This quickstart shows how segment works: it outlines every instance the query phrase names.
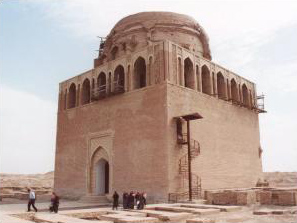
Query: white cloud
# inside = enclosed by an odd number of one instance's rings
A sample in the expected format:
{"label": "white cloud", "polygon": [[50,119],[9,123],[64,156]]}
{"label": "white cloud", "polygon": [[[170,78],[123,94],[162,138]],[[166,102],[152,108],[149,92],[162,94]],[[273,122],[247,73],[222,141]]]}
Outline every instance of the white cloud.
{"label": "white cloud", "polygon": [[145,0],[136,1],[130,0],[123,1],[119,0],[84,0],[86,1],[77,0],[51,1],[33,1],[41,6],[45,12],[44,16],[56,22],[58,25],[68,29],[76,35],[86,38],[90,38],[99,35],[107,35],[112,27],[121,19],[127,15],[143,11],[171,11],[189,15],[196,19],[206,30],[210,37],[211,43],[215,46],[234,39],[246,39],[245,44],[249,44],[249,41],[263,41],[262,36],[276,30],[284,24],[287,24],[293,21],[297,21],[295,14],[297,9],[297,4],[293,1],[288,1],[284,3],[284,1],[205,1],[183,0],[167,0],[163,1]]}
{"label": "white cloud", "polygon": [[57,107],[54,103],[43,100],[29,93],[18,91],[1,85],[0,92],[0,139],[1,157],[0,168],[0,172],[25,173],[40,173],[49,171],[54,169],[55,138],[56,130],[56,113]]}

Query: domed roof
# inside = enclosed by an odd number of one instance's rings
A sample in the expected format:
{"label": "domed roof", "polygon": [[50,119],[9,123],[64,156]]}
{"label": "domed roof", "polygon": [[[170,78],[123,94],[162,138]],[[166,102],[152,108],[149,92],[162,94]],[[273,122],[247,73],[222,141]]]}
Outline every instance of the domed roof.
{"label": "domed roof", "polygon": [[148,28],[150,28],[156,25],[157,24],[178,25],[187,26],[191,28],[194,28],[198,23],[192,17],[182,14],[175,13],[171,12],[142,12],[134,14],[133,14],[123,18],[114,26],[113,30],[121,30],[127,27],[127,26],[139,23]]}
{"label": "domed roof", "polygon": [[[191,17],[186,15],[170,12],[141,12],[136,14],[130,15],[120,20],[113,28],[110,33],[107,37],[104,48],[104,52],[107,53],[112,51],[113,46],[120,42],[124,42],[123,37],[127,37],[131,39],[132,34],[136,32],[142,32],[142,37],[136,36],[141,39],[140,43],[143,39],[155,41],[165,39],[175,42],[183,46],[188,46],[189,50],[191,45],[194,52],[195,50],[193,46],[200,45],[201,50],[198,49],[197,51],[201,51],[202,56],[210,60],[211,60],[211,54],[209,46],[209,42],[208,37],[203,28]],[[176,36],[172,35],[177,32]],[[170,31],[171,35],[168,34]],[[154,33],[158,32],[158,34]]]}

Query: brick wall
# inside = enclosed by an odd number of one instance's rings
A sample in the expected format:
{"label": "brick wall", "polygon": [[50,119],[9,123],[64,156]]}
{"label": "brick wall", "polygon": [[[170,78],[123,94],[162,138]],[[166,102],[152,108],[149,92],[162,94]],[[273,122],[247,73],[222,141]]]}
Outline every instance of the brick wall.
{"label": "brick wall", "polygon": [[259,130],[258,114],[253,111],[246,108],[237,106],[225,101],[219,99],[184,87],[168,84],[167,104],[168,106],[168,132],[169,168],[169,174],[171,182],[170,189],[173,192],[179,190],[180,186],[180,178],[178,172],[178,161],[181,156],[187,152],[186,147],[183,149],[176,144],[176,124],[173,117],[197,112],[204,117],[202,119],[191,122],[191,138],[200,142],[201,154],[192,161],[193,172],[200,176],[202,180],[202,189],[235,188],[245,188],[255,186],[258,178],[262,178],[262,169],[261,158],[259,158],[258,149],[260,145]]}

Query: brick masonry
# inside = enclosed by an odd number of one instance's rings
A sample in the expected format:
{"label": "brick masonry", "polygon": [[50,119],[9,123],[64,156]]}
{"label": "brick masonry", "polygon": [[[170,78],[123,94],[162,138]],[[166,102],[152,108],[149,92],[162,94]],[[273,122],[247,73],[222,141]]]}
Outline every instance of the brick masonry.
{"label": "brick masonry", "polygon": [[[188,190],[178,171],[179,160],[187,151],[177,144],[176,123],[174,117],[196,112],[202,115],[203,119],[191,122],[191,137],[200,143],[202,153],[192,161],[192,171],[201,178],[203,190],[211,189],[255,186],[258,179],[262,177],[258,113],[255,109],[256,88],[255,84],[212,62],[206,33],[194,19],[184,15],[160,12],[151,14],[141,13],[123,19],[116,25],[106,41],[101,55],[95,61],[95,68],[60,83],[54,188],[60,195],[67,197],[78,198],[82,196],[96,194],[96,165],[101,158],[109,162],[109,196],[115,189],[119,192],[134,190],[147,192],[151,201],[166,201],[169,193]],[[106,98],[97,101],[87,99],[100,83],[97,78],[103,73],[106,78]],[[116,94],[114,81],[116,76],[115,72],[119,66],[123,67],[124,89],[125,93]],[[144,88],[139,88],[135,83],[139,81],[137,63],[141,60],[146,62],[141,72],[145,72]],[[138,30],[139,23],[144,27]],[[249,197],[247,193],[240,196]],[[236,106],[232,101],[236,98]],[[222,81],[217,81],[221,77]],[[231,82],[236,84],[231,86]]]}

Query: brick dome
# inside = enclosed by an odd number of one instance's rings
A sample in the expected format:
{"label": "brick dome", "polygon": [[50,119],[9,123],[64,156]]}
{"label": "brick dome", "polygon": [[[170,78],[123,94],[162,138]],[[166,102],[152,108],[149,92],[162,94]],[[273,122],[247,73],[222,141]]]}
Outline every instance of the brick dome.
{"label": "brick dome", "polygon": [[117,53],[121,54],[121,51],[132,50],[132,51],[150,44],[150,42],[154,42],[164,40],[166,39],[181,45],[181,46],[199,54],[205,58],[211,60],[211,55],[208,37],[203,28],[191,17],[186,15],[170,12],[141,12],[136,14],[130,15],[122,19],[116,24],[107,37],[103,50],[103,57],[109,60]]}

